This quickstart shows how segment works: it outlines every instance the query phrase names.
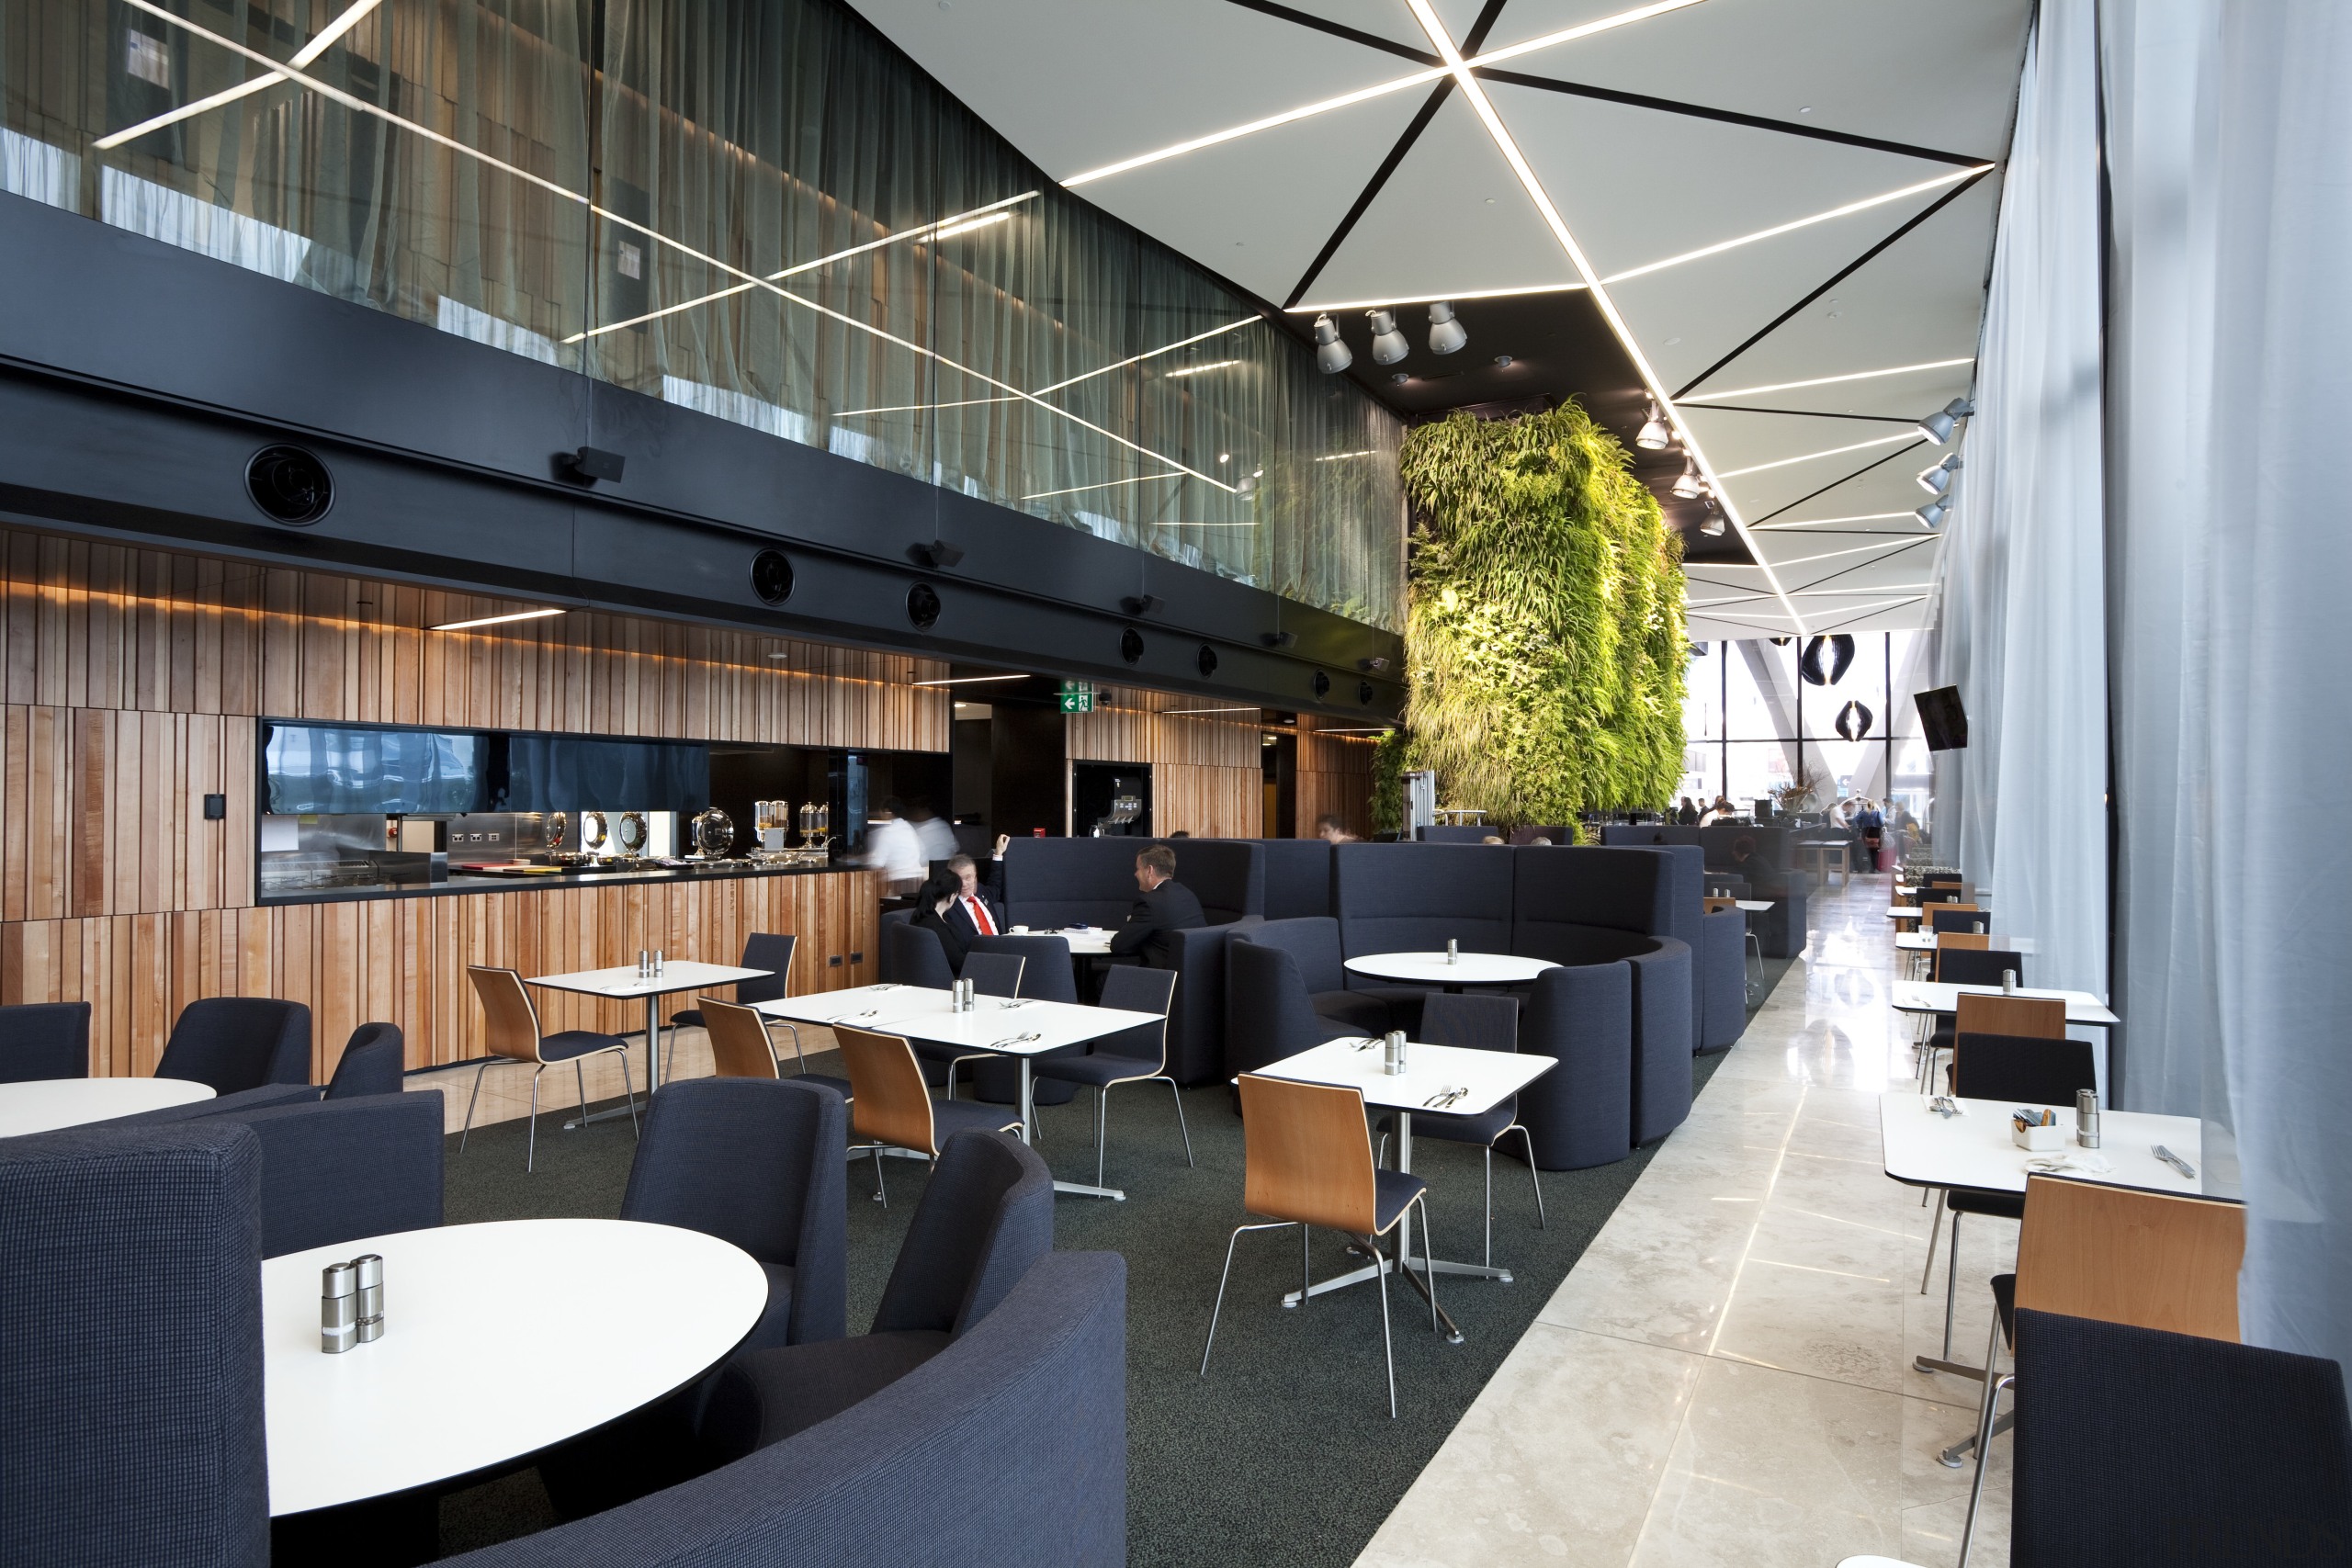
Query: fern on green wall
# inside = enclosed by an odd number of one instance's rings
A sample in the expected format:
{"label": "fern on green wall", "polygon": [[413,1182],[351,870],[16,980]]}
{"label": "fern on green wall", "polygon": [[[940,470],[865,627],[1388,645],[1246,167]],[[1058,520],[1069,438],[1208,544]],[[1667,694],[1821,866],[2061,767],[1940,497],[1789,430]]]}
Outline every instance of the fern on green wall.
{"label": "fern on green wall", "polygon": [[1442,805],[1483,808],[1497,826],[1570,822],[1581,810],[1667,803],[1681,772],[1683,675],[1687,658],[1679,536],[1667,528],[1656,499],[1633,475],[1623,448],[1572,401],[1549,412],[1497,421],[1459,412],[1410,433],[1400,454],[1404,485],[1419,513],[1408,589],[1407,632],[1410,765],[1435,769]]}

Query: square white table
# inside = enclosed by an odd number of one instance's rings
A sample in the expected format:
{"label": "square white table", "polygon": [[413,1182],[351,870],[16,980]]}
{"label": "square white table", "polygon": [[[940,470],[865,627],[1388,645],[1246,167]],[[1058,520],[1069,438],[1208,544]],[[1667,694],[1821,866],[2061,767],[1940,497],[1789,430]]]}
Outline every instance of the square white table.
{"label": "square white table", "polygon": [[[1557,1065],[1556,1058],[1543,1054],[1492,1051],[1414,1043],[1408,1044],[1407,1073],[1392,1076],[1385,1073],[1379,1040],[1362,1044],[1357,1037],[1343,1037],[1253,1070],[1261,1077],[1357,1089],[1367,1106],[1396,1114],[1396,1170],[1410,1172],[1412,1116],[1415,1112],[1471,1117],[1490,1111]],[[1320,1294],[1375,1279],[1397,1266],[1385,1257],[1361,1269],[1310,1285],[1304,1295]],[[1514,1279],[1509,1269],[1439,1259],[1428,1265],[1435,1273],[1493,1279],[1509,1284]],[[1407,1280],[1429,1297],[1431,1288],[1412,1277],[1409,1213],[1399,1224],[1396,1251]],[[1441,1092],[1459,1087],[1469,1091],[1441,1113],[1426,1103]],[[1461,1331],[1440,1308],[1451,1343],[1461,1343]],[[1285,1295],[1284,1306],[1300,1304],[1301,1292]]]}
{"label": "square white table", "polygon": [[[659,998],[663,996],[707,989],[771,976],[771,971],[680,960],[667,962],[658,974],[640,976],[634,964],[525,979],[525,985],[614,999],[644,999],[647,1054],[646,1077],[649,1102],[658,1086],[660,1057]],[[567,1131],[583,1122],[628,1113],[625,1107],[565,1122]]]}
{"label": "square white table", "polygon": [[1086,927],[1082,928],[1032,928],[1025,930],[1008,929],[1006,934],[1052,936],[1063,938],[1068,943],[1074,957],[1097,957],[1109,955],[1111,941],[1115,932],[1112,928]]}
{"label": "square white table", "polygon": [[[1898,950],[1911,952],[1929,952],[1937,948],[1937,933],[1927,931],[1898,932],[1894,938],[1894,945]],[[1995,933],[1988,936],[1987,946],[1989,950],[2016,952],[2024,955],[2033,955],[2036,952],[2035,941],[2029,937]]]}
{"label": "square white table", "polygon": [[[950,993],[944,989],[885,984],[756,1004],[763,1015],[789,1021],[850,1026],[956,1048],[964,1052],[1001,1055],[1016,1060],[1019,1069],[1019,1111],[1023,1142],[1035,1142],[1034,1057],[1135,1028],[1162,1023],[1161,1014],[1043,1000],[981,997],[970,1012],[952,1011]],[[1057,1191],[1125,1201],[1124,1190],[1056,1180]]]}
{"label": "square white table", "polygon": [[1892,1006],[1898,1011],[1953,1016],[1957,1012],[1959,998],[1963,995],[2000,997],[2006,994],[2020,998],[2064,1000],[2067,1023],[2109,1026],[2120,1022],[2119,1017],[2091,994],[2077,990],[2019,987],[2007,994],[1997,986],[1898,981],[1892,987]]}

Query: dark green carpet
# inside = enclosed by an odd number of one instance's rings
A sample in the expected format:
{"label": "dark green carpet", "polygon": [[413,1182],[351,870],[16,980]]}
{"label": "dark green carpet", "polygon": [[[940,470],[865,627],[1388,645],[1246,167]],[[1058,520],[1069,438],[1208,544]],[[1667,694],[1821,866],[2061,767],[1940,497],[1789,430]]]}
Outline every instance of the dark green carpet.
{"label": "dark green carpet", "polygon": [[[1426,1306],[1405,1284],[1391,1284],[1399,1416],[1387,1416],[1378,1299],[1369,1284],[1316,1299],[1302,1312],[1278,1304],[1300,1276],[1295,1231],[1242,1236],[1207,1378],[1197,1376],[1203,1342],[1230,1229],[1241,1221],[1242,1130],[1221,1084],[1184,1092],[1197,1168],[1187,1169],[1168,1091],[1142,1085],[1113,1093],[1107,1181],[1129,1191],[1125,1204],[1065,1195],[1056,1209],[1057,1247],[1119,1250],[1128,1261],[1129,1560],[1136,1564],[1351,1563],[1649,1162],[1651,1149],[1608,1168],[1543,1175],[1548,1229],[1538,1229],[1525,1166],[1496,1159],[1495,1260],[1516,1273],[1515,1283],[1441,1278],[1438,1297],[1466,1337],[1455,1347],[1430,1334]],[[625,1122],[564,1134],[553,1113],[542,1118],[537,1173],[526,1177],[520,1122],[478,1131],[463,1156],[449,1141],[447,1221],[616,1214],[634,1148]],[[871,1161],[851,1166],[849,1315],[854,1331],[869,1321],[927,1176],[922,1165],[888,1160],[890,1207],[874,1203]],[[1426,1178],[1439,1257],[1479,1260],[1482,1179],[1477,1148],[1417,1137],[1415,1169]],[[551,1517],[533,1473],[527,1472],[448,1497],[442,1507],[445,1551],[543,1529]],[[1040,1148],[1062,1179],[1092,1181],[1090,1094],[1040,1111]],[[1355,1266],[1338,1238],[1317,1234],[1313,1247],[1317,1279]],[[1722,1057],[1714,1054],[1693,1062],[1694,1088],[1703,1086]],[[1769,962],[1765,995],[1790,965]]]}

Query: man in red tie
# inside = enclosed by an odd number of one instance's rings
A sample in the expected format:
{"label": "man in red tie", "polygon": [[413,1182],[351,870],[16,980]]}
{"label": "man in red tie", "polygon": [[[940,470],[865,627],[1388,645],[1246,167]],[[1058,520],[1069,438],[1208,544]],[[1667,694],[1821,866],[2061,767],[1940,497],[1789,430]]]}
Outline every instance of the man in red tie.
{"label": "man in red tie", "polygon": [[1009,931],[1001,899],[1001,864],[1010,836],[999,834],[993,849],[988,882],[982,884],[975,860],[962,853],[950,858],[947,868],[960,879],[960,891],[950,905],[944,918],[967,942],[975,937],[1003,934]]}

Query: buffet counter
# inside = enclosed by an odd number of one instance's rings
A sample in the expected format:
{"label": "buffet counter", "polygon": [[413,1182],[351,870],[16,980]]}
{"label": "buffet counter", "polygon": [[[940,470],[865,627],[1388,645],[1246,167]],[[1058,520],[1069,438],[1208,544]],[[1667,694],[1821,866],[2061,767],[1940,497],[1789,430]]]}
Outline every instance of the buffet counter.
{"label": "buffet counter", "polygon": [[740,859],[707,862],[689,861],[595,869],[548,867],[527,870],[469,871],[452,866],[445,881],[358,884],[266,890],[256,900],[263,906],[315,904],[349,901],[451,897],[478,894],[655,883],[706,882],[732,879],[801,876],[859,869],[823,863],[781,863]]}

